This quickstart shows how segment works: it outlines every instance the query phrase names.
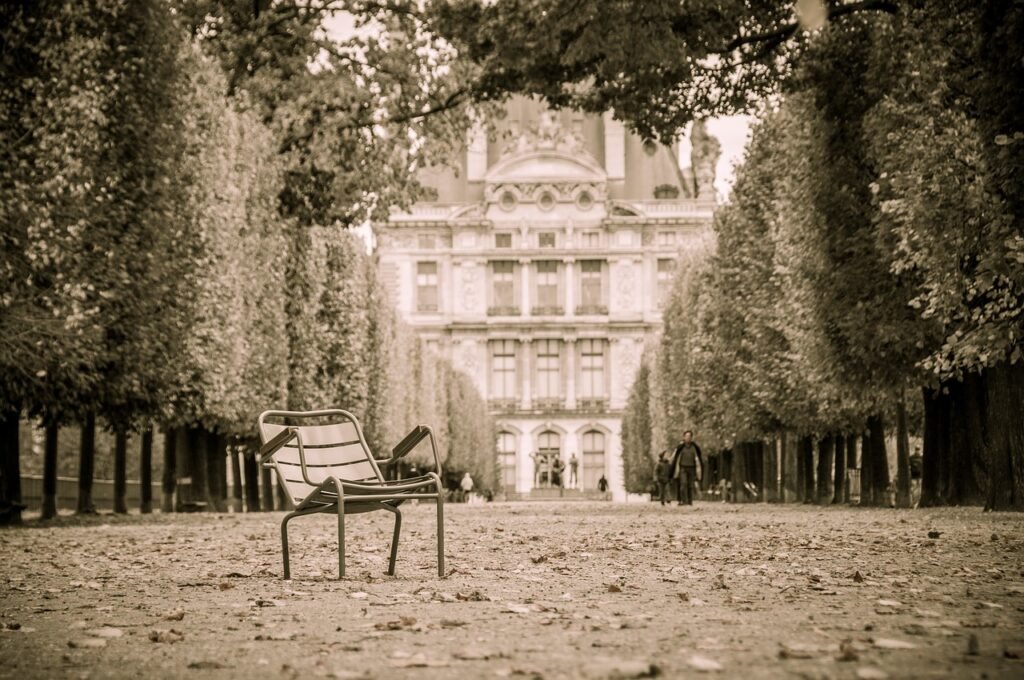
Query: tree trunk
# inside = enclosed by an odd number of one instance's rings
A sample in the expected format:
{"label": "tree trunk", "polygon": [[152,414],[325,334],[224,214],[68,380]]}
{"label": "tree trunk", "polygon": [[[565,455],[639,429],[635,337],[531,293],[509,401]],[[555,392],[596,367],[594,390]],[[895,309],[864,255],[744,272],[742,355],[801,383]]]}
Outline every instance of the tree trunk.
{"label": "tree trunk", "polygon": [[800,468],[798,464],[798,453],[797,440],[793,434],[785,432],[782,436],[782,460],[783,500],[787,502],[798,502],[800,498],[801,481]]}
{"label": "tree trunk", "polygon": [[95,436],[96,424],[94,412],[89,412],[81,426],[80,451],[80,463],[79,468],[77,514],[96,514],[96,510],[92,500],[92,492],[95,458]]}
{"label": "tree trunk", "polygon": [[900,508],[908,508],[912,506],[912,500],[909,457],[909,434],[907,425],[906,408],[903,395],[901,394],[896,406],[896,427],[897,461],[896,506]]}
{"label": "tree trunk", "polygon": [[22,513],[23,509],[20,474],[20,409],[10,408],[0,415],[0,526],[18,525],[22,524]]}
{"label": "tree trunk", "polygon": [[1024,361],[1014,365],[1003,363],[987,370],[985,375],[987,392],[986,432],[988,454],[989,486],[985,506],[986,510],[1024,510]]}
{"label": "tree trunk", "polygon": [[748,479],[757,492],[756,498],[751,499],[764,502],[764,486],[763,482],[765,463],[765,449],[763,441],[751,442],[748,447]]}
{"label": "tree trunk", "polygon": [[274,510],[274,486],[272,482],[272,471],[268,468],[259,466],[260,483],[262,511],[269,512]]}
{"label": "tree trunk", "polygon": [[221,479],[221,473],[224,468],[222,464],[224,455],[222,448],[224,440],[218,433],[211,431],[205,431],[205,463],[207,476],[206,483],[206,497],[208,508],[217,512],[226,512],[225,500],[221,495],[222,486]]}
{"label": "tree trunk", "polygon": [[151,426],[147,426],[142,433],[140,448],[140,513],[149,515],[152,511],[152,457],[154,433]]}
{"label": "tree trunk", "polygon": [[776,502],[778,499],[778,474],[779,440],[776,438],[771,440],[768,444],[763,445],[764,457],[762,484],[763,493],[762,500],[766,502]]}
{"label": "tree trunk", "polygon": [[240,458],[242,450],[239,440],[236,439],[228,449],[228,453],[230,461],[232,481],[231,495],[232,499],[231,507],[233,512],[240,513],[243,507],[243,484]]}
{"label": "tree trunk", "polygon": [[217,440],[217,449],[219,453],[216,466],[218,483],[217,494],[221,512],[228,512],[228,477],[227,473],[229,449],[229,440],[227,436],[219,434]]}
{"label": "tree trunk", "polygon": [[184,463],[182,472],[187,474],[179,474],[178,480],[179,500],[179,511],[194,511],[205,507],[206,485],[206,478],[205,459],[206,439],[205,432],[201,427],[192,426],[185,429],[185,435],[186,445],[179,459]]}
{"label": "tree trunk", "polygon": [[816,500],[818,504],[824,505],[829,503],[831,499],[831,494],[829,484],[832,478],[832,466],[835,447],[835,438],[831,435],[827,435],[818,441],[817,479],[817,487]]}
{"label": "tree trunk", "polygon": [[[890,479],[884,429],[884,423],[880,415],[875,415],[868,418],[867,423],[867,433],[863,439],[861,482],[862,484],[861,505],[885,506],[889,504],[887,494]],[[866,482],[869,492],[865,497],[864,488]]]}
{"label": "tree trunk", "polygon": [[[857,437],[853,435],[846,436],[846,464],[847,470],[856,469],[858,465],[857,454]],[[844,474],[844,494],[843,499],[845,503],[849,503],[851,499],[850,485],[846,476]]]}
{"label": "tree trunk", "polygon": [[813,453],[814,447],[814,442],[813,437],[809,436],[801,437],[799,454],[800,458],[799,464],[801,469],[802,488],[801,491],[801,501],[804,503],[813,503],[815,496],[814,459]]}
{"label": "tree trunk", "polygon": [[243,444],[243,452],[242,461],[245,478],[245,508],[247,512],[260,512],[260,482],[259,467],[257,458],[258,454],[250,443]]}
{"label": "tree trunk", "polygon": [[945,415],[947,398],[939,389],[923,388],[924,410],[924,426],[922,456],[922,482],[921,497],[919,503],[921,507],[932,507],[944,504],[941,482],[944,448]]}
{"label": "tree trunk", "polygon": [[176,477],[177,469],[176,460],[177,428],[167,427],[164,432],[164,465],[162,477],[161,513],[169,513],[175,511],[174,500],[176,488]]}
{"label": "tree trunk", "polygon": [[41,512],[41,519],[47,520],[58,516],[57,501],[58,455],[59,426],[55,424],[47,424],[45,430],[44,460],[43,473],[43,492]]}
{"label": "tree trunk", "polygon": [[114,488],[113,509],[116,514],[127,514],[126,491],[127,445],[127,431],[122,427],[118,427],[115,433],[114,468]]}
{"label": "tree trunk", "polygon": [[987,408],[987,392],[983,376],[976,374],[966,374],[962,381],[950,383],[948,387],[951,398],[949,418],[950,428],[949,436],[950,446],[946,469],[946,491],[947,502],[952,505],[981,505],[985,503],[989,477],[986,447],[985,415]]}
{"label": "tree trunk", "polygon": [[278,479],[278,483],[276,486],[276,501],[275,505],[277,510],[287,510],[291,508],[292,502],[288,496],[287,491],[284,485],[280,483],[280,479]]}
{"label": "tree trunk", "polygon": [[833,489],[832,504],[839,504],[844,502],[845,494],[846,462],[846,454],[847,450],[846,437],[838,434],[835,438],[833,484]]}

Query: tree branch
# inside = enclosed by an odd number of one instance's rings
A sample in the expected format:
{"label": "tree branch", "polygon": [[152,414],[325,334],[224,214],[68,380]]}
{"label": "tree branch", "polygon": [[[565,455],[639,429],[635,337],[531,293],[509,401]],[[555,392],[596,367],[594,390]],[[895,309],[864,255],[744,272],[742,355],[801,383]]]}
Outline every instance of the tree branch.
{"label": "tree branch", "polygon": [[[766,47],[759,50],[759,54],[763,56],[795,34],[800,27],[799,22],[791,22],[773,30],[753,34],[745,36],[737,36],[722,48],[709,51],[714,54],[730,53],[744,46],[760,43],[765,43]],[[868,11],[878,11],[890,14],[896,14],[900,10],[898,2],[894,0],[863,0],[859,2],[829,7],[827,19],[832,20],[846,15]]]}

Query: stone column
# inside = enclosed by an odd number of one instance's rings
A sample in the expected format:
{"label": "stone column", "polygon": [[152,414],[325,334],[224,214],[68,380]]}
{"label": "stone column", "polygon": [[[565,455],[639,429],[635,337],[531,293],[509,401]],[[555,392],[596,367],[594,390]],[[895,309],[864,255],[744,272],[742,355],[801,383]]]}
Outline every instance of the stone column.
{"label": "stone column", "polygon": [[565,291],[564,302],[567,316],[571,317],[575,315],[576,296],[574,270],[575,258],[564,258],[563,261],[565,268]]}
{"label": "stone column", "polygon": [[532,360],[531,354],[532,348],[532,342],[530,338],[520,338],[520,348],[522,355],[522,361],[523,373],[521,377],[521,393],[520,408],[526,410],[530,409],[532,401],[531,386]]}
{"label": "stone column", "polygon": [[566,397],[565,406],[567,410],[572,410],[576,408],[576,387],[575,383],[576,371],[576,338],[566,338],[565,345],[567,354],[566,371]]}
{"label": "stone column", "polygon": [[530,267],[531,261],[525,258],[519,260],[522,280],[521,292],[521,315],[525,317],[531,316],[530,299]]}
{"label": "stone column", "polygon": [[534,468],[535,463],[529,454],[533,453],[529,432],[523,432],[518,436],[517,451],[517,468],[516,491],[520,493],[528,493],[533,487],[536,472]]}

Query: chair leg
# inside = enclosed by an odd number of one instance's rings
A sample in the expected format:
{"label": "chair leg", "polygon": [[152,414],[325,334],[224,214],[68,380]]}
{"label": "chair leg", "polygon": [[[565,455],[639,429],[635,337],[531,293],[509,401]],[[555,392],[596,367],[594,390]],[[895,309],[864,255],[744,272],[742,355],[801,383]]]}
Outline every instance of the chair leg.
{"label": "chair leg", "polygon": [[444,546],[443,511],[443,493],[439,488],[437,499],[437,535],[438,557],[438,574],[442,579],[445,575]]}
{"label": "chair leg", "polygon": [[287,525],[290,519],[291,519],[301,513],[293,512],[286,515],[282,522],[281,528],[282,548],[283,558],[284,580],[290,580],[289,550],[288,546]]}
{"label": "chair leg", "polygon": [[396,563],[398,545],[400,536],[402,517],[400,509],[387,505],[382,506],[395,514],[395,522],[393,536],[390,553],[389,566],[387,573],[390,576],[394,576]]}
{"label": "chair leg", "polygon": [[345,531],[344,502],[339,500],[338,507],[338,534],[339,556],[339,580],[343,579],[345,575]]}

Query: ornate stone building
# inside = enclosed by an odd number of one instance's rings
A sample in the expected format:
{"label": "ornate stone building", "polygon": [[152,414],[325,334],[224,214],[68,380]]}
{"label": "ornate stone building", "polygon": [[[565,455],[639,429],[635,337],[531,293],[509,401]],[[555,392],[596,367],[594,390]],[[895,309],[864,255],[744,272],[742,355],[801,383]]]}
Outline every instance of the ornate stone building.
{"label": "ornate stone building", "polygon": [[[715,208],[712,185],[718,142],[695,124],[691,168],[680,168],[678,149],[639,139],[610,117],[550,111],[531,99],[512,99],[493,139],[481,133],[471,133],[457,172],[445,170],[424,175],[424,182],[436,190],[436,201],[418,204],[374,228],[382,270],[404,317],[436,350],[472,376],[496,418],[499,433],[496,442],[505,493],[524,495],[549,484],[548,473],[557,457],[565,464],[565,487],[594,490],[604,475],[615,498],[624,498],[621,461],[621,415],[646,343],[659,333],[662,308],[682,248],[700,247]],[[577,460],[578,482],[571,484],[570,463]]]}

